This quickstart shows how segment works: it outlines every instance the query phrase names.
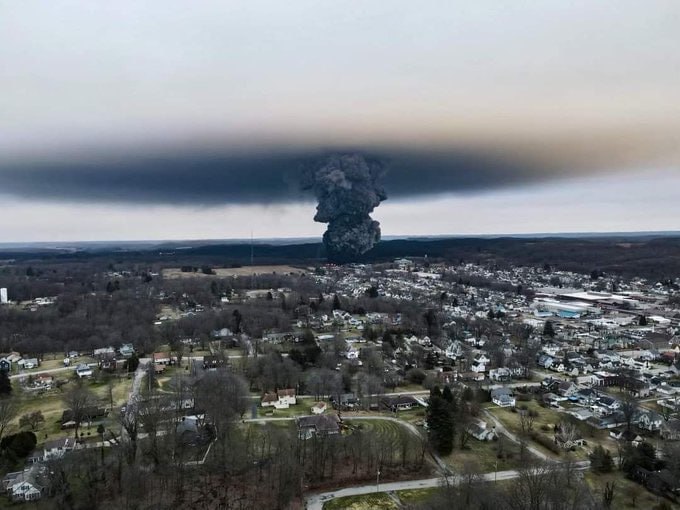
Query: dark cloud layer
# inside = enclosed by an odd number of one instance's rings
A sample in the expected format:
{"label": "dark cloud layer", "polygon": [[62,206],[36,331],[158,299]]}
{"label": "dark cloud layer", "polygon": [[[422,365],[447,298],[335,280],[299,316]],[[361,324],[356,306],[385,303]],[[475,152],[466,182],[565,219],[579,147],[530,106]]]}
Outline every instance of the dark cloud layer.
{"label": "dark cloud layer", "polygon": [[285,203],[314,200],[312,194],[302,190],[301,179],[305,164],[327,153],[356,151],[384,162],[386,170],[383,180],[387,194],[392,200],[444,193],[463,193],[533,182],[554,177],[552,172],[483,155],[451,151],[406,150],[339,148],[332,151],[316,151],[306,150],[282,152],[220,153],[215,152],[154,155],[81,159],[70,162],[0,165],[0,189],[4,194],[44,200],[97,202],[205,205]]}

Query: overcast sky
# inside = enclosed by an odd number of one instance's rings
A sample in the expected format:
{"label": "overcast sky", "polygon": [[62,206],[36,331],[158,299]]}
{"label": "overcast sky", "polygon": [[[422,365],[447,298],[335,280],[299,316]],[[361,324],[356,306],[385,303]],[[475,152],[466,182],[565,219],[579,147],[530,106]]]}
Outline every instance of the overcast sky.
{"label": "overcast sky", "polygon": [[675,0],[547,1],[360,1],[119,1],[115,2],[0,0],[0,195],[5,211],[0,218],[0,239],[6,241],[203,238],[270,237],[319,235],[326,227],[313,223],[314,203],[296,186],[298,161],[325,151],[358,150],[385,159],[388,171],[384,178],[389,197],[374,213],[386,235],[664,230],[680,230],[680,31],[680,4]]}

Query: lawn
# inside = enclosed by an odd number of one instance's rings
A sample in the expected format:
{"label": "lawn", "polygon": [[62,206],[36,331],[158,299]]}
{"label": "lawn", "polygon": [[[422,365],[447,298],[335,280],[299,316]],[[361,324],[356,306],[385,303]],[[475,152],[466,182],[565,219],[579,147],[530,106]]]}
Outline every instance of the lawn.
{"label": "lawn", "polygon": [[[654,508],[663,501],[669,504],[669,508],[679,508],[663,498],[655,495],[648,491],[642,486],[628,479],[620,472],[616,472],[605,474],[596,474],[588,471],[585,475],[585,480],[589,487],[596,497],[601,497],[606,483],[615,483],[614,496],[611,508],[620,509],[627,508],[650,509]],[[635,504],[632,503],[635,498]]]}
{"label": "lawn", "polygon": [[[587,444],[586,448],[578,448],[573,454],[580,459],[585,459],[594,446],[600,445],[611,451],[616,451],[616,442],[608,436],[608,431],[596,429],[585,422],[578,422],[568,415],[552,408],[540,406],[535,400],[527,402],[518,402],[518,406],[526,406],[529,411],[536,411],[538,415],[533,422],[533,430],[537,433],[552,437],[554,425],[563,420],[568,420],[574,423],[582,438],[586,440]],[[499,408],[492,405],[486,408],[507,427],[509,431],[521,436],[520,412],[513,413],[509,408]],[[532,441],[533,445],[549,454],[548,450]]]}
{"label": "lawn", "polygon": [[396,494],[399,500],[405,505],[415,505],[424,503],[432,497],[436,492],[439,488],[430,488],[426,489],[417,489],[405,490],[397,491]]}
{"label": "lawn", "polygon": [[324,510],[370,510],[374,509],[379,510],[397,510],[400,505],[386,494],[381,493],[379,494],[371,494],[356,496],[350,496],[334,499],[325,503],[323,507]]}
{"label": "lawn", "polygon": [[403,462],[412,462],[416,459],[420,459],[420,453],[423,446],[423,440],[415,436],[411,430],[398,422],[388,420],[374,419],[369,420],[355,419],[349,419],[344,421],[349,427],[348,434],[353,435],[355,430],[361,430],[371,434],[369,435],[382,449],[386,457],[384,461],[387,466],[398,467]]}
{"label": "lawn", "polygon": [[[44,423],[40,424],[35,431],[39,443],[49,440],[73,434],[73,430],[61,430],[61,416],[66,407],[64,400],[64,395],[75,383],[71,381],[60,389],[54,389],[46,391],[41,394],[33,393],[17,390],[16,396],[19,403],[19,411],[16,420],[12,423],[11,432],[19,431],[19,418],[23,415],[38,411],[42,413],[45,419]],[[127,400],[132,380],[124,377],[122,378],[113,378],[113,388],[114,406],[117,407],[124,404]],[[97,398],[97,404],[103,407],[110,407],[108,385],[104,382],[96,382],[92,380],[86,383]],[[98,423],[94,422],[91,428],[83,426],[81,431],[94,435]],[[115,420],[114,410],[106,423],[113,427]]]}
{"label": "lawn", "polygon": [[[473,467],[484,473],[516,469],[521,466],[520,450],[519,446],[506,437],[504,435],[496,441],[479,441],[474,438],[470,438],[464,450],[456,448],[450,455],[441,458],[453,468],[454,472],[459,472],[466,469],[467,466]],[[528,451],[527,455],[532,455]]]}
{"label": "lawn", "polygon": [[407,384],[409,385],[398,386],[391,390],[387,390],[386,393],[388,395],[391,393],[402,393],[407,392],[411,393],[418,392],[426,392],[422,385],[416,384]]}
{"label": "lawn", "polygon": [[[119,407],[126,404],[132,387],[132,376],[128,377],[116,377],[111,379],[113,399],[113,407]],[[109,386],[108,382],[91,382],[90,387],[100,401],[106,402],[107,406],[110,407]]]}

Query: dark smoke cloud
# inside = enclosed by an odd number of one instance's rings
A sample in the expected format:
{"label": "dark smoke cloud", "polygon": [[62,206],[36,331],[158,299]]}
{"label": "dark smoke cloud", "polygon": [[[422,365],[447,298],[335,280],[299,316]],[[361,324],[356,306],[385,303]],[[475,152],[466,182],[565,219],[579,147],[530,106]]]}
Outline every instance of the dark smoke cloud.
{"label": "dark smoke cloud", "polygon": [[337,262],[353,261],[371,249],[380,239],[379,223],[371,218],[370,214],[388,196],[379,181],[384,173],[384,167],[379,161],[365,158],[359,154],[330,155],[303,170],[303,188],[314,191],[318,201],[317,212],[313,220],[323,223],[328,223],[328,230],[324,233],[323,240],[330,260]]}
{"label": "dark smoke cloud", "polygon": [[308,161],[317,161],[330,154],[362,153],[373,161],[383,161],[389,168],[383,179],[386,192],[391,198],[402,199],[435,194],[473,192],[553,178],[555,174],[533,166],[474,153],[368,148],[342,148],[331,151],[296,150],[290,151],[201,153],[196,151],[177,153],[167,151],[162,155],[144,155],[90,158],[56,163],[0,163],[0,193],[42,200],[67,201],[203,205],[288,203],[312,200],[310,194],[303,192],[300,185],[302,169],[308,166]]}

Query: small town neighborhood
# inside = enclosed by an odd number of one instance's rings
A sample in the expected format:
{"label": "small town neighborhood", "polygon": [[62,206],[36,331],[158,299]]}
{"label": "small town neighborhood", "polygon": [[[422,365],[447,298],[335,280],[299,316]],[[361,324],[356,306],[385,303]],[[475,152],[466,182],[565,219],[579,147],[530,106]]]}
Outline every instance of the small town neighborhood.
{"label": "small town neighborhood", "polygon": [[[351,443],[367,430],[381,434],[384,422],[392,433],[422,442],[429,463],[417,469],[424,473],[457,473],[474,461],[482,471],[518,469],[526,458],[556,463],[572,458],[606,472],[622,469],[629,483],[671,502],[680,494],[680,478],[671,458],[680,442],[680,319],[678,282],[659,282],[529,267],[491,268],[468,263],[453,266],[421,259],[398,259],[388,264],[300,268],[284,278],[292,285],[255,291],[247,286],[217,293],[215,304],[197,302],[187,291],[179,295],[157,287],[157,313],[150,326],[159,334],[154,351],[128,341],[65,353],[8,351],[0,356],[0,368],[22,410],[5,423],[3,444],[20,452],[1,480],[6,499],[19,503],[53,498],[57,490],[48,472],[55,463],[95,450],[105,459],[136,435],[140,445],[174,435],[182,446],[186,466],[210,462],[218,424],[214,407],[233,390],[202,390],[201,382],[236,373],[243,379],[243,394],[235,405],[238,426],[245,432],[271,424],[294,427],[296,438],[307,443],[336,436]],[[451,394],[457,403],[449,440],[441,440],[436,408]],[[185,334],[184,324],[214,323],[215,316],[229,317],[227,321],[197,337]],[[276,321],[255,315],[247,328],[242,310],[277,310]],[[651,453],[651,459],[630,464],[631,448]],[[5,309],[33,311],[33,301],[4,304]],[[41,311],[57,305],[59,296],[41,301]],[[103,278],[133,279],[134,273],[116,272]],[[611,460],[612,467],[594,467],[602,454]],[[130,428],[132,419],[138,420],[139,430]]]}

